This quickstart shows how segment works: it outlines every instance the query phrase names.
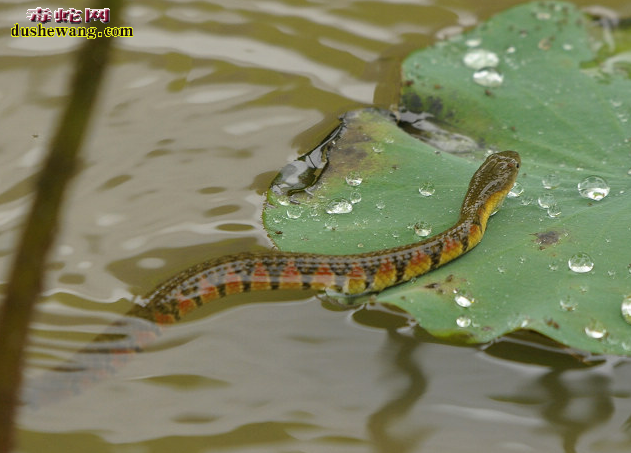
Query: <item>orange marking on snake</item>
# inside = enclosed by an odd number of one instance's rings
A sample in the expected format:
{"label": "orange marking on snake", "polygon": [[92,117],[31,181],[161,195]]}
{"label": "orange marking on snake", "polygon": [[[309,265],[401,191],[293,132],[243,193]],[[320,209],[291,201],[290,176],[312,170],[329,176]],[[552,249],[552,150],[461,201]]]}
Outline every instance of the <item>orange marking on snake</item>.
{"label": "orange marking on snake", "polygon": [[302,288],[302,274],[295,264],[293,260],[289,260],[283,268],[279,278],[279,289],[298,289]]}
{"label": "orange marking on snake", "polygon": [[243,281],[241,275],[235,272],[231,266],[224,277],[225,287],[225,294],[228,295],[235,294],[243,292]]}
{"label": "orange marking on snake", "polygon": [[185,315],[190,312],[196,308],[196,303],[192,300],[189,298],[183,298],[179,301],[178,305],[178,309],[181,316]]}
{"label": "orange marking on snake", "polygon": [[156,323],[163,325],[166,324],[172,324],[176,322],[176,320],[175,316],[171,314],[155,313],[154,318]]}
{"label": "orange marking on snake", "polygon": [[199,279],[200,293],[200,298],[204,304],[221,297],[221,295],[217,287],[209,282],[207,278],[204,277]]}
{"label": "orange marking on snake", "polygon": [[325,264],[321,264],[313,275],[310,285],[312,289],[321,290],[325,289],[332,286],[335,282],[336,277],[329,265]]}
{"label": "orange marking on snake", "polygon": [[375,289],[379,290],[387,287],[392,285],[396,281],[397,275],[397,270],[391,258],[386,258],[381,261],[378,270],[374,277],[374,285]]}
{"label": "orange marking on snake", "polygon": [[272,288],[270,275],[266,267],[262,262],[258,261],[255,265],[254,269],[251,276],[251,290],[254,291],[268,290]]}
{"label": "orange marking on snake", "polygon": [[357,294],[361,293],[365,291],[367,286],[366,275],[365,269],[358,263],[353,263],[353,266],[350,272],[346,274],[347,279],[346,283],[344,287],[344,292],[351,294]]}

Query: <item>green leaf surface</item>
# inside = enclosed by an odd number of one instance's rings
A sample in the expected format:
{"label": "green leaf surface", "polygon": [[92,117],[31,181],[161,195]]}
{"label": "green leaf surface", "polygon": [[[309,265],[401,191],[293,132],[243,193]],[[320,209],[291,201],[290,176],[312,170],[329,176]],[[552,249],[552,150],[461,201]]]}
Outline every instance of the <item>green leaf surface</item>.
{"label": "green leaf surface", "polygon": [[[518,180],[524,190],[520,198],[508,198],[500,212],[491,218],[483,243],[463,257],[412,282],[383,291],[375,300],[393,304],[411,313],[426,330],[437,336],[469,342],[486,342],[520,328],[535,330],[573,348],[600,353],[631,355],[631,326],[621,313],[621,305],[631,294],[631,88],[624,60],[604,51],[598,36],[601,30],[571,4],[538,2],[519,6],[495,17],[466,34],[412,54],[403,62],[401,107],[404,117],[416,116],[423,123],[441,127],[442,134],[430,133],[431,137],[452,137],[445,130],[466,136],[482,150],[516,149],[522,156],[522,169]],[[413,225],[422,221],[430,223],[435,234],[454,224],[470,177],[480,164],[483,152],[467,153],[465,157],[442,152],[404,132],[388,114],[374,109],[347,114],[344,129],[328,148],[328,165],[312,188],[288,197],[269,192],[269,205],[263,214],[267,230],[281,250],[342,254],[376,250],[417,241]],[[500,58],[496,70],[504,76],[501,85],[487,88],[473,81],[474,70],[463,63],[464,55],[476,48],[491,51]],[[600,201],[581,197],[576,185],[592,174],[607,180],[610,193]],[[337,198],[351,198],[351,192],[360,192],[361,199],[348,214],[326,214],[328,203]],[[576,253],[587,253],[593,262],[593,270],[582,273],[572,271],[567,263]],[[351,187],[344,179],[352,171],[358,171],[364,179],[358,187]],[[549,210],[539,207],[538,197],[553,195],[556,205]],[[430,181],[436,192],[427,198],[419,193],[418,186]],[[459,295],[474,301],[468,308],[455,303]],[[554,188],[545,189],[542,180],[550,180]],[[443,148],[456,149],[448,142]]]}

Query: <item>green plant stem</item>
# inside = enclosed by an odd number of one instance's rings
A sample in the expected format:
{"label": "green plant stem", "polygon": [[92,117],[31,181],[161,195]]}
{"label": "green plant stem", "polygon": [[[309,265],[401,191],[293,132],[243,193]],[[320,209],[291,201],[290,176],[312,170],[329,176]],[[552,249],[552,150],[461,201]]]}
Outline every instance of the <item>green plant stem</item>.
{"label": "green plant stem", "polygon": [[[112,38],[98,38],[84,43],[78,53],[77,70],[71,82],[71,94],[38,179],[35,199],[25,223],[24,230],[15,254],[4,303],[0,309],[0,404],[0,453],[8,453],[12,448],[14,441],[14,418],[20,390],[22,365],[29,324],[35,304],[40,294],[46,258],[57,228],[64,191],[74,174],[78,164],[77,156],[85,133],[101,79],[106,69]],[[107,1],[111,14],[120,17],[122,0]]]}

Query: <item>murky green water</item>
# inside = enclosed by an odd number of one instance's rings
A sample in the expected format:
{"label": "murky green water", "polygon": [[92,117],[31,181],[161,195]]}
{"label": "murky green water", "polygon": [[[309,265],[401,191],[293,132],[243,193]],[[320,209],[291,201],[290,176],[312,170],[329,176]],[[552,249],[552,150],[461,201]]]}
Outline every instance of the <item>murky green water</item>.
{"label": "murky green water", "polygon": [[[387,107],[396,103],[399,62],[408,52],[473,25],[516,2],[413,1],[211,0],[202,2],[133,2],[125,14],[136,37],[116,40],[117,50],[84,153],[83,166],[68,197],[64,223],[50,266],[45,297],[33,328],[30,375],[78,350],[129,307],[129,301],[189,264],[226,253],[270,247],[259,218],[266,187],[282,165],[315,145],[335,126],[337,114],[365,105]],[[167,331],[149,351],[136,357],[122,372],[77,396],[21,414],[19,439],[22,452],[342,452],[623,452],[631,447],[631,362],[613,358],[586,365],[544,343],[521,335],[480,349],[446,346],[406,327],[406,318],[373,306],[354,312],[335,311],[306,296],[257,295],[228,299]],[[0,72],[0,107],[3,131],[0,141],[0,264],[4,273],[28,202],[35,172],[63,104],[75,40],[54,38],[9,38],[8,29],[36,4],[2,4],[2,68]],[[601,4],[630,17],[628,1],[612,0]]]}

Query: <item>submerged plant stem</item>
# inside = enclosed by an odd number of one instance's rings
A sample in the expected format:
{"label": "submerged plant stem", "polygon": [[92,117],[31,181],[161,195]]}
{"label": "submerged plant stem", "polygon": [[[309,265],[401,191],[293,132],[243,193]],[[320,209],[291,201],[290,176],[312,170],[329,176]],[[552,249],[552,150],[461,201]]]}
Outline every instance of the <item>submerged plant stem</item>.
{"label": "submerged plant stem", "polygon": [[[77,168],[77,157],[103,73],[107,65],[111,39],[100,38],[86,41],[77,53],[78,61],[76,73],[70,82],[71,92],[37,182],[36,195],[25,223],[23,233],[16,251],[8,282],[5,301],[0,309],[0,361],[3,365],[0,369],[0,453],[8,453],[12,449],[14,438],[14,417],[20,389],[23,358],[29,322],[41,289],[46,257],[54,238],[64,191]],[[116,17],[121,15],[122,0],[111,0],[106,5]]]}

